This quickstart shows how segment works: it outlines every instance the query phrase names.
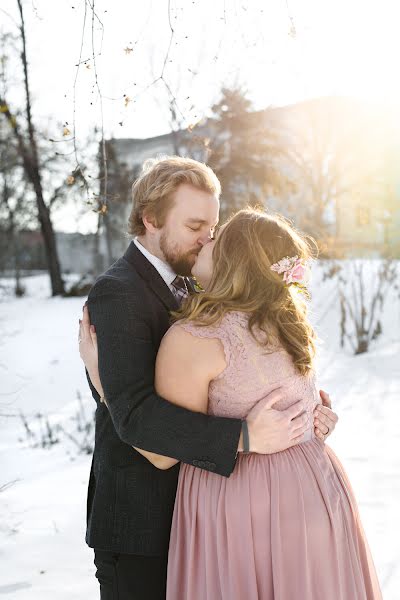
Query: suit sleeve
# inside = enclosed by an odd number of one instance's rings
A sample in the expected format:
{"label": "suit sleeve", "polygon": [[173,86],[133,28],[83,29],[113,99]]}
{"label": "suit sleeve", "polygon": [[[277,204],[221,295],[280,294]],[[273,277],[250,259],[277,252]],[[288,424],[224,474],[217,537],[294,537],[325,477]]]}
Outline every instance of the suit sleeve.
{"label": "suit sleeve", "polygon": [[96,329],[99,354],[99,373],[113,424],[120,439],[127,444],[152,452],[170,457],[228,477],[234,469],[241,428],[241,420],[205,415],[174,405],[156,394],[154,387],[154,376],[156,355],[155,346],[151,336],[151,327],[143,305],[143,299],[137,298],[131,288],[127,289],[118,281],[104,279],[97,282],[89,295],[88,304],[90,318]]}

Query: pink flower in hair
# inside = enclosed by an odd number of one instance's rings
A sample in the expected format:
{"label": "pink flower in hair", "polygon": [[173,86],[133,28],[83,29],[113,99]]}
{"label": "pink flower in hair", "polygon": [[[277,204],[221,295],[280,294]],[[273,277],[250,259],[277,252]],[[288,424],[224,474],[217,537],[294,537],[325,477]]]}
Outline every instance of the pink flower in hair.
{"label": "pink flower in hair", "polygon": [[305,262],[302,258],[301,260],[297,255],[293,257],[286,257],[271,266],[271,270],[280,274],[283,274],[283,279],[286,284],[293,284],[304,285],[306,282],[306,271],[307,271]]}

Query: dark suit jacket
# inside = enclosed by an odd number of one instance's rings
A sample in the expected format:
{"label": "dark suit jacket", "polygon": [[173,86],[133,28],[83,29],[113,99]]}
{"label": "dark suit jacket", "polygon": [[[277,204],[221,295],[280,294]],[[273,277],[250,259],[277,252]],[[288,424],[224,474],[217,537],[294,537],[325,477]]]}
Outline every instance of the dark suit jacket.
{"label": "dark suit jacket", "polygon": [[88,297],[90,318],[96,329],[99,352],[99,372],[108,406],[101,402],[88,377],[93,397],[97,402],[95,444],[88,492],[86,541],[90,547],[121,553],[149,555],[160,555],[167,552],[179,467],[179,463],[168,470],[159,470],[131,447],[134,446],[173,458],[228,477],[233,470],[242,421],[196,413],[170,403],[157,395],[154,389],[154,369],[157,352],[162,338],[170,325],[169,312],[178,307],[175,298],[157,271],[132,242],[124,255],[97,280]]}

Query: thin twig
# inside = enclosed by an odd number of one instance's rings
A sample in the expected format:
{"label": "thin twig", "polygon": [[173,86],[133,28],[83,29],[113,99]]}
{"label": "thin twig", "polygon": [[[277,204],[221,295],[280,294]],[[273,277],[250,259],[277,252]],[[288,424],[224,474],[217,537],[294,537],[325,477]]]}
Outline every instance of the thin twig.
{"label": "thin twig", "polygon": [[108,174],[106,140],[104,134],[104,125],[103,100],[99,84],[95,52],[94,31],[95,16],[99,21],[102,28],[102,40],[104,33],[104,26],[98,17],[95,12],[95,0],[92,1],[92,5],[90,4],[90,0],[88,0],[90,6],[92,10],[92,26],[91,30],[92,50],[92,56],[95,78],[95,85],[97,89],[100,102],[101,130],[101,145],[102,151],[103,173],[103,196],[101,200],[103,205],[107,205]]}
{"label": "thin twig", "polygon": [[2,492],[4,491],[13,485],[19,482],[21,480],[19,479],[15,479],[15,480],[8,482],[7,483],[0,486],[0,492]]}
{"label": "thin twig", "polygon": [[87,4],[85,0],[84,7],[84,14],[82,30],[81,37],[81,42],[80,47],[79,58],[76,70],[74,82],[73,87],[73,129],[74,133],[73,140],[73,145],[76,164],[76,169],[78,169],[83,179],[85,186],[87,194],[89,194],[89,184],[86,179],[82,170],[78,156],[78,152],[76,142],[76,90],[78,77],[82,58],[83,47],[84,41],[84,37],[86,25],[87,13]]}

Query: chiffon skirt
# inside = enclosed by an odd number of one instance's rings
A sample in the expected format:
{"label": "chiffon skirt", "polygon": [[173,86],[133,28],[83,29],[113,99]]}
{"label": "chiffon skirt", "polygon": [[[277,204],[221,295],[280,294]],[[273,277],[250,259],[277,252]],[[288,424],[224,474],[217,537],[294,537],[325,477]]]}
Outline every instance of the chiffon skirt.
{"label": "chiffon skirt", "polygon": [[239,454],[234,472],[227,478],[185,464],[181,465],[171,533],[168,563],[167,600],[381,600],[382,596],[350,483],[339,460],[330,448],[317,439],[313,439],[273,455]]}

